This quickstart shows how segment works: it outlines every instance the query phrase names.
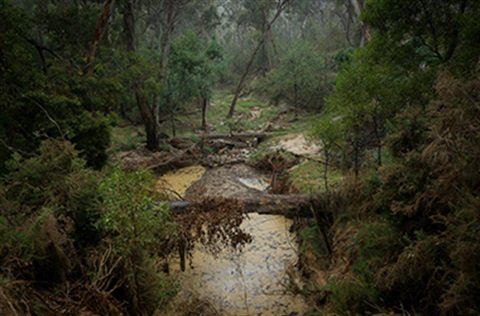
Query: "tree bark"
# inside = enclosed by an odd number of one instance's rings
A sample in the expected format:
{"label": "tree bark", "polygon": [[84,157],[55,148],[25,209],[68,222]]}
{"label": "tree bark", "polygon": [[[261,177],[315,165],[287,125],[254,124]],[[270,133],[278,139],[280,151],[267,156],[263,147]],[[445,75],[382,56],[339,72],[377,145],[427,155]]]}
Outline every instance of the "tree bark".
{"label": "tree bark", "polygon": [[276,14],[268,24],[265,30],[262,35],[262,37],[251,56],[249,61],[243,74],[236,88],[234,98],[233,98],[227,118],[232,118],[235,111],[235,107],[247,76],[249,72],[255,58],[260,48],[262,48],[268,34],[273,24],[287,6],[291,0],[282,0],[278,5]]}
{"label": "tree bark", "polygon": [[[160,81],[162,82],[165,80],[167,72],[169,57],[171,46],[172,34],[175,27],[175,18],[177,14],[178,5],[177,0],[168,0],[167,19],[167,23],[163,42],[161,46],[160,69]],[[154,115],[157,126],[159,128],[161,124],[160,113],[160,104],[159,97],[155,95],[153,109],[154,107]]]}
{"label": "tree bark", "polygon": [[351,0],[351,2],[353,6],[358,19],[359,19],[359,24],[362,32],[362,37],[361,41],[360,46],[363,47],[371,40],[371,31],[369,27],[363,23],[364,22],[360,20],[360,17],[364,9],[365,1],[366,0]]}
{"label": "tree bark", "polygon": [[[322,196],[300,195],[284,195],[268,194],[268,195],[249,197],[241,197],[221,198],[224,199],[230,199],[238,201],[243,207],[245,213],[254,213],[285,216],[290,218],[297,217],[313,217],[312,210],[312,205],[320,205],[322,202]],[[180,201],[170,201],[170,208],[173,214],[183,214],[188,212],[188,207],[202,202],[200,201],[196,202]],[[216,211],[213,208],[212,211]]]}
{"label": "tree bark", "polygon": [[207,97],[202,97],[202,124],[201,129],[205,131],[207,130],[207,114],[208,110],[209,102]]}
{"label": "tree bark", "polygon": [[[136,83],[134,86],[134,91],[137,103],[145,128],[147,139],[146,148],[152,151],[158,149],[158,139],[155,116],[148,103],[147,97],[143,91],[143,83]],[[124,5],[124,32],[127,49],[133,53],[137,52],[137,45],[135,31],[135,20],[133,4],[133,0],[125,0]]]}
{"label": "tree bark", "polygon": [[175,17],[177,13],[177,8],[178,8],[176,0],[170,0],[168,7],[167,24],[164,42],[163,41],[161,56],[161,71],[160,75],[162,80],[165,78],[168,65],[168,61],[171,45],[171,39],[173,31],[175,27]]}
{"label": "tree bark", "polygon": [[108,21],[110,17],[113,6],[114,6],[115,0],[106,0],[99,20],[97,26],[93,39],[90,50],[87,56],[87,62],[89,75],[93,73],[93,66],[96,55],[98,51],[98,47],[105,33],[107,26]]}

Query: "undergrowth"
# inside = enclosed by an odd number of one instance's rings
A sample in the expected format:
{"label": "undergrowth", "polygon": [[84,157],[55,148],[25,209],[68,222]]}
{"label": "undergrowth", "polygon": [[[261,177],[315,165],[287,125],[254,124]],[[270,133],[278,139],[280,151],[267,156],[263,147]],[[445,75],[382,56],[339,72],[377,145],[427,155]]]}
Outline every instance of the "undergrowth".
{"label": "undergrowth", "polygon": [[[466,81],[455,78],[447,72],[442,72],[438,77],[436,89],[438,98],[422,110],[408,109],[398,115],[395,121],[395,127],[386,137],[386,146],[390,151],[392,161],[375,172],[360,176],[353,188],[356,194],[346,206],[346,215],[336,217],[332,232],[336,237],[333,260],[345,267],[345,273],[333,275],[329,280],[330,301],[335,311],[342,314],[391,313],[437,315],[476,315],[480,313],[480,306],[476,293],[480,292],[480,212],[480,179],[478,175],[480,168],[480,112],[478,106],[480,83],[478,78]],[[351,195],[352,186],[339,189],[338,194]],[[350,229],[355,221],[356,229]],[[417,132],[411,133],[413,125]],[[337,206],[336,212],[342,212]]]}
{"label": "undergrowth", "polygon": [[71,142],[48,140],[42,143],[39,156],[26,159],[17,154],[9,164],[9,173],[0,182],[0,277],[2,281],[0,285],[0,311],[8,315],[22,315],[32,313],[42,315],[53,315],[63,313],[74,315],[81,311],[104,315],[117,315],[131,313],[137,315],[150,315],[177,291],[172,279],[161,273],[157,258],[162,254],[166,255],[169,247],[169,240],[176,230],[167,209],[152,206],[158,199],[151,194],[149,184],[154,175],[144,172],[127,173],[119,170],[102,174],[85,168],[85,162],[79,158]]}

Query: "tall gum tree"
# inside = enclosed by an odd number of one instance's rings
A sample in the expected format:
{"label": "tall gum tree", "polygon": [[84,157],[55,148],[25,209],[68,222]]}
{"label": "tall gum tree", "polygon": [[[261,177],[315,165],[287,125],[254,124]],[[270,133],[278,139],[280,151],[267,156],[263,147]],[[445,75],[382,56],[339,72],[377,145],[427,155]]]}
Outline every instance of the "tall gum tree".
{"label": "tall gum tree", "polygon": [[[145,128],[147,140],[146,148],[153,151],[157,149],[159,145],[158,140],[157,124],[156,122],[154,113],[148,102],[147,97],[143,90],[143,82],[134,82],[134,91],[136,100]],[[134,5],[132,0],[123,0],[123,22],[125,39],[127,50],[133,53],[137,53],[137,40],[135,30],[135,22]]]}
{"label": "tall gum tree", "polygon": [[234,96],[228,113],[226,118],[231,118],[234,114],[237,101],[242,90],[246,79],[255,58],[257,54],[264,45],[266,39],[270,33],[271,28],[273,24],[287,7],[292,0],[278,0],[276,7],[276,12],[274,16],[266,26],[261,38],[253,52],[247,64],[244,72],[236,88]]}

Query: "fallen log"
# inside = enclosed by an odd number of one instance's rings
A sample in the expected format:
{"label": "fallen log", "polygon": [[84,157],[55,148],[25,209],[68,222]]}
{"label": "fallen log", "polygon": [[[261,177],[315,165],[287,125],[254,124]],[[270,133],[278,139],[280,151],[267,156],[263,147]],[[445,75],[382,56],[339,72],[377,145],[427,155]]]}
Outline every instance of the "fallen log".
{"label": "fallen log", "polygon": [[169,157],[161,161],[151,164],[145,168],[148,170],[163,168],[167,168],[170,165],[180,166],[182,167],[186,166],[191,165],[200,158],[200,154],[196,153],[193,149],[198,145],[196,143],[186,149],[181,151],[176,154]]}
{"label": "fallen log", "polygon": [[272,136],[276,133],[270,132],[244,132],[240,133],[222,134],[212,134],[204,136],[208,139],[217,139],[234,138],[238,139],[253,138],[263,138]]}
{"label": "fallen log", "polygon": [[[232,199],[241,203],[245,212],[248,213],[254,213],[274,215],[280,215],[291,218],[298,217],[313,217],[312,210],[312,206],[316,204],[320,198],[308,195],[283,195],[265,194],[267,195],[248,197],[229,197],[221,198],[227,200]],[[170,201],[170,207],[173,214],[183,214],[188,211],[187,207],[202,203],[201,202],[175,201]]]}

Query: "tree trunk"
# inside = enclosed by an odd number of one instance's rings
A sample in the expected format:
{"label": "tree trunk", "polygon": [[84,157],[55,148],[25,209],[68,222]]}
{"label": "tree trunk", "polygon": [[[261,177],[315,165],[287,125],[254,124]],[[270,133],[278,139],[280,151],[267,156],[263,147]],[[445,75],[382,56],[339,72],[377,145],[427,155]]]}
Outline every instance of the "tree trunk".
{"label": "tree trunk", "polygon": [[[325,209],[323,204],[323,195],[312,196],[310,195],[284,195],[268,194],[268,195],[248,197],[239,197],[221,198],[224,199],[229,199],[238,201],[243,207],[245,213],[254,213],[274,215],[281,215],[292,218],[295,217],[312,217],[312,204],[320,209]],[[183,214],[188,211],[187,207],[203,202],[171,201],[170,206],[172,213],[177,214]],[[211,211],[215,211],[215,209],[211,209]]]}
{"label": "tree trunk", "polygon": [[273,33],[273,32],[270,28],[269,34],[270,40],[272,44],[274,52],[274,56],[273,67],[277,66],[278,65],[280,61],[279,60],[279,54],[275,40]]}
{"label": "tree trunk", "polygon": [[[147,137],[147,149],[153,151],[158,149],[158,138],[155,117],[152,110],[149,105],[147,98],[143,91],[143,83],[137,83],[134,87],[135,96],[142,118],[144,124]],[[124,5],[124,30],[127,49],[133,53],[137,52],[137,46],[135,32],[135,20],[132,0],[125,0]]]}
{"label": "tree trunk", "polygon": [[135,21],[133,4],[133,0],[125,0],[124,5],[124,18],[123,16],[125,42],[128,50],[132,52],[136,52],[137,50],[136,40],[135,33]]}
{"label": "tree trunk", "polygon": [[207,97],[203,97],[202,100],[202,124],[201,129],[205,131],[207,130],[207,115],[209,102]]}
{"label": "tree trunk", "polygon": [[146,148],[152,151],[158,150],[158,138],[155,118],[148,103],[147,98],[143,92],[141,92],[141,87],[136,86],[135,90],[135,94],[137,102],[145,128],[147,140]]}
{"label": "tree trunk", "polygon": [[371,40],[371,31],[369,27],[363,23],[364,22],[360,20],[360,17],[364,9],[365,1],[363,0],[351,0],[351,2],[353,6],[358,19],[359,19],[359,24],[361,29],[362,35],[360,46],[363,47]]}
{"label": "tree trunk", "polygon": [[272,25],[286,7],[291,0],[282,0],[277,7],[277,11],[275,15],[272,20],[268,24],[266,30],[263,32],[262,37],[251,56],[249,61],[243,74],[237,86],[234,97],[231,104],[229,112],[226,118],[232,118],[235,111],[235,107],[239,96],[244,84],[246,78],[250,70],[252,64],[258,52],[263,45],[267,36],[268,35]]}
{"label": "tree trunk", "polygon": [[107,23],[110,17],[111,12],[115,2],[115,0],[106,0],[94,35],[92,43],[91,48],[86,58],[88,67],[88,71],[91,75],[93,72],[93,66],[96,54],[98,51],[98,46],[104,35],[107,27]]}
{"label": "tree trunk", "polygon": [[229,138],[240,139],[261,138],[266,138],[274,135],[276,133],[270,132],[242,132],[244,133],[239,133],[219,134],[211,134],[206,136],[207,139],[218,139]]}
{"label": "tree trunk", "polygon": [[168,9],[167,24],[164,42],[163,41],[161,56],[161,80],[164,80],[166,73],[168,64],[168,60],[171,46],[171,39],[172,35],[175,25],[175,18],[177,11],[177,5],[176,0],[171,0],[169,3]]}
{"label": "tree trunk", "polygon": [[[176,0],[170,0],[168,3],[167,23],[163,42],[161,46],[160,74],[160,81],[163,82],[166,77],[171,46],[171,41],[172,35],[175,25],[175,19],[177,12],[178,5]],[[159,98],[157,95],[154,99],[154,112],[155,122],[159,128],[161,123],[160,116],[160,103]]]}
{"label": "tree trunk", "polygon": [[324,177],[325,191],[327,192],[329,191],[328,180],[328,175],[329,157],[329,152],[325,143],[324,144],[325,162],[326,162],[324,165]]}

